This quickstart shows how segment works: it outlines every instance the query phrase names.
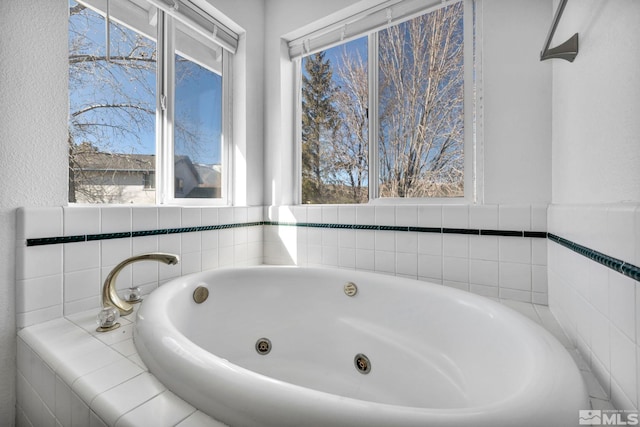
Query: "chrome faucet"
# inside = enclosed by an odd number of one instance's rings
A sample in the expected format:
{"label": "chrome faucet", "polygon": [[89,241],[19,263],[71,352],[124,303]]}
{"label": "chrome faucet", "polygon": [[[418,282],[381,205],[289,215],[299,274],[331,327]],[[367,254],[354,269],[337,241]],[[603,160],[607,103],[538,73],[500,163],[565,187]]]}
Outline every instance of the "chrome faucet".
{"label": "chrome faucet", "polygon": [[121,262],[110,272],[105,281],[102,290],[102,307],[114,307],[119,311],[120,315],[129,315],[133,310],[133,305],[119,297],[117,293],[115,284],[117,276],[124,267],[135,262],[147,260],[155,260],[170,265],[176,265],[179,261],[179,256],[166,253],[147,253],[128,258]]}

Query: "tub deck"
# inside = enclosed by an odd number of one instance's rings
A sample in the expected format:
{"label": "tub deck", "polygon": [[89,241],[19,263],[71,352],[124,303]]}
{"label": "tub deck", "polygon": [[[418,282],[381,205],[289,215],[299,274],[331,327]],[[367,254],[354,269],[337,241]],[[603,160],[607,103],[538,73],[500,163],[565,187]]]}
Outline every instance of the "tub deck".
{"label": "tub deck", "polygon": [[[18,335],[18,426],[55,425],[56,419],[62,425],[71,425],[71,420],[85,426],[142,425],[191,427],[220,427],[225,425],[194,408],[172,393],[150,374],[137,353],[132,337],[134,314],[123,318],[122,327],[114,331],[99,334],[95,332],[95,310],[24,328]],[[587,385],[592,407],[596,409],[613,409],[608,397],[576,349],[569,341],[547,306],[503,300],[501,302],[533,320],[547,329],[565,346],[573,357]]]}

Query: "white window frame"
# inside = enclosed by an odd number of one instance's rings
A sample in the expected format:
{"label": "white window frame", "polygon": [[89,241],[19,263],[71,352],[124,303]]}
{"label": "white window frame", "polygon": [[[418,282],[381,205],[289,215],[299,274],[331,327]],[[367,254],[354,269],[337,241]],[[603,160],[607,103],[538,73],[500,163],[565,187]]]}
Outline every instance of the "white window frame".
{"label": "white window frame", "polygon": [[[232,192],[230,183],[232,160],[232,139],[231,135],[232,123],[231,115],[232,109],[232,56],[226,49],[222,49],[222,147],[221,160],[222,164],[221,181],[221,198],[198,198],[192,199],[175,197],[174,150],[174,130],[173,126],[175,111],[175,55],[176,51],[175,46],[176,33],[173,19],[167,13],[160,13],[162,19],[158,19],[158,63],[162,64],[163,70],[158,73],[157,83],[156,130],[157,176],[157,181],[162,183],[157,188],[157,203],[161,205],[202,206],[223,206],[232,204],[231,196]],[[169,52],[170,58],[163,58]]]}
{"label": "white window frame", "polygon": [[[232,67],[233,55],[237,48],[239,36],[208,14],[207,5],[198,0],[177,0],[181,7],[175,8],[175,1],[157,0],[77,0],[98,13],[111,19],[151,39],[156,39],[157,62],[156,83],[156,205],[207,206],[223,206],[232,204],[232,189],[231,182],[233,161],[232,118]],[[175,24],[176,20],[188,27],[189,31],[208,41],[222,51],[222,149],[221,198],[199,198],[191,199],[175,197],[174,166],[174,143],[173,134],[175,87],[175,43],[176,35]],[[193,11],[204,14],[199,15]]]}
{"label": "white window frame", "polygon": [[[366,35],[368,40],[369,117],[375,117],[375,123],[369,122],[369,199],[367,204],[391,205],[404,204],[469,204],[478,203],[482,193],[482,153],[481,60],[481,29],[480,20],[476,18],[480,12],[476,4],[479,0],[453,0],[440,3],[406,15],[397,20],[391,20],[385,25],[376,26],[366,33],[344,35],[347,27],[355,19],[365,21],[369,15],[384,12],[384,4],[380,5],[327,27],[298,38],[289,42],[289,51],[294,65],[295,87],[295,105],[294,148],[296,181],[294,203],[301,204],[302,198],[302,132],[301,128],[302,112],[302,67],[301,63],[302,57],[343,44]],[[418,198],[402,197],[379,197],[378,121],[378,69],[377,65],[378,49],[377,33],[382,29],[399,24],[458,2],[463,2],[464,62],[464,197],[422,197]],[[339,41],[332,41],[331,32],[335,33],[338,28],[342,33]],[[391,0],[386,3],[397,4],[397,0]],[[319,42],[314,46],[314,38]]]}

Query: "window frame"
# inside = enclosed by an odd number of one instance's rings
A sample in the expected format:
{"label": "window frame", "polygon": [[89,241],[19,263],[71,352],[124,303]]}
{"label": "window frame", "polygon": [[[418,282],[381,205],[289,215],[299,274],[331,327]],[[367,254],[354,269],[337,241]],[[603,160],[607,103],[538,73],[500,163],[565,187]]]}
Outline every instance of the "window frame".
{"label": "window frame", "polygon": [[[221,157],[221,198],[196,198],[192,199],[175,197],[174,151],[173,127],[175,106],[175,71],[174,60],[176,53],[176,21],[187,26],[193,25],[190,29],[200,34],[208,33],[198,22],[194,25],[162,7],[162,3],[155,0],[146,0],[149,9],[144,9],[136,2],[124,1],[111,3],[105,10],[105,4],[97,0],[76,0],[106,18],[108,9],[109,14],[108,18],[148,38],[155,39],[157,56],[156,73],[155,156],[155,205],[204,206],[226,206],[232,204],[232,194],[231,180],[233,163],[232,116],[232,69],[233,53],[227,49],[236,50],[238,37],[212,17],[212,22],[207,22],[214,27],[213,36],[222,52],[222,97],[221,120],[222,126]],[[103,205],[128,203],[124,201],[120,203],[103,203]],[[144,192],[151,190],[143,185]]]}
{"label": "window frame", "polygon": [[156,203],[162,205],[197,206],[224,206],[232,204],[231,196],[232,192],[230,182],[232,162],[232,139],[231,135],[232,123],[231,115],[232,109],[232,101],[231,96],[232,90],[232,54],[222,48],[222,122],[221,161],[222,165],[221,180],[221,198],[196,198],[192,199],[175,197],[174,127],[175,105],[175,78],[176,32],[174,19],[168,14],[159,10],[158,27],[158,64],[163,67],[158,73],[157,83],[156,112],[156,142],[157,182],[163,183],[157,188]]}
{"label": "window frame", "polygon": [[[369,146],[369,163],[368,167],[369,201],[361,204],[384,205],[411,204],[470,204],[478,202],[482,181],[479,175],[481,168],[481,149],[482,121],[480,100],[482,99],[481,88],[481,53],[479,40],[480,26],[476,16],[478,12],[475,0],[458,0],[445,2],[426,8],[362,34],[352,34],[339,43],[333,43],[321,48],[317,48],[293,59],[295,80],[294,171],[296,175],[294,200],[294,204],[302,204],[302,57],[346,43],[358,37],[368,36]],[[463,3],[463,28],[464,98],[463,102],[464,120],[464,195],[460,197],[379,197],[378,117],[378,32],[458,2]],[[296,41],[290,42],[290,46],[301,40],[309,40],[301,36]],[[329,204],[317,204],[318,207]]]}

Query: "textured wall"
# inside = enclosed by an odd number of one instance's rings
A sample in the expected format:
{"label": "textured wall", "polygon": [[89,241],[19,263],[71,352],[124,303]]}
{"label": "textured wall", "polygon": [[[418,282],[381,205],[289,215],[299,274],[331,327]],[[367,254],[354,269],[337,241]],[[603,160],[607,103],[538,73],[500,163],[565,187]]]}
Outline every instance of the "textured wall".
{"label": "textured wall", "polygon": [[15,208],[19,206],[60,206],[67,202],[67,167],[66,129],[67,115],[67,3],[62,0],[0,1],[0,183],[0,283],[0,425],[13,425],[14,419],[15,387],[15,313],[14,308],[15,282]]}
{"label": "textured wall", "polygon": [[[640,51],[636,43],[640,38],[640,2],[633,0],[585,0],[568,3],[553,44],[560,44],[578,31],[580,39],[579,53],[573,63],[553,59],[553,144],[552,205],[549,210],[549,231],[583,246],[634,265],[640,265],[640,148],[638,136],[640,132],[640,82],[637,71],[640,64]],[[549,305],[579,349],[615,406],[620,409],[637,410],[640,406],[640,305],[639,282],[602,266],[555,243],[549,241],[548,256]]]}
{"label": "textured wall", "polygon": [[232,154],[234,163],[232,186],[233,186],[233,204],[238,205],[262,205],[262,189],[260,184],[263,178],[264,157],[263,152],[263,105],[264,83],[263,73],[264,55],[264,0],[206,0],[229,19],[231,28],[241,33],[241,42],[233,64],[233,137],[234,150]]}
{"label": "textured wall", "polygon": [[640,38],[640,2],[633,0],[606,1],[598,0],[585,0],[568,4],[555,38],[555,43],[560,43],[577,31],[580,38],[580,52],[574,62],[554,61],[553,69],[553,202],[562,204],[581,203],[612,203],[624,201],[640,201],[640,145],[637,140],[640,133],[640,84],[638,78],[640,54],[637,43]]}
{"label": "textured wall", "polygon": [[548,203],[551,199],[551,63],[539,61],[539,53],[550,25],[551,1],[507,0],[492,0],[481,2],[482,18],[482,100],[484,137],[482,141],[484,152],[484,202],[489,204],[530,203]]}

